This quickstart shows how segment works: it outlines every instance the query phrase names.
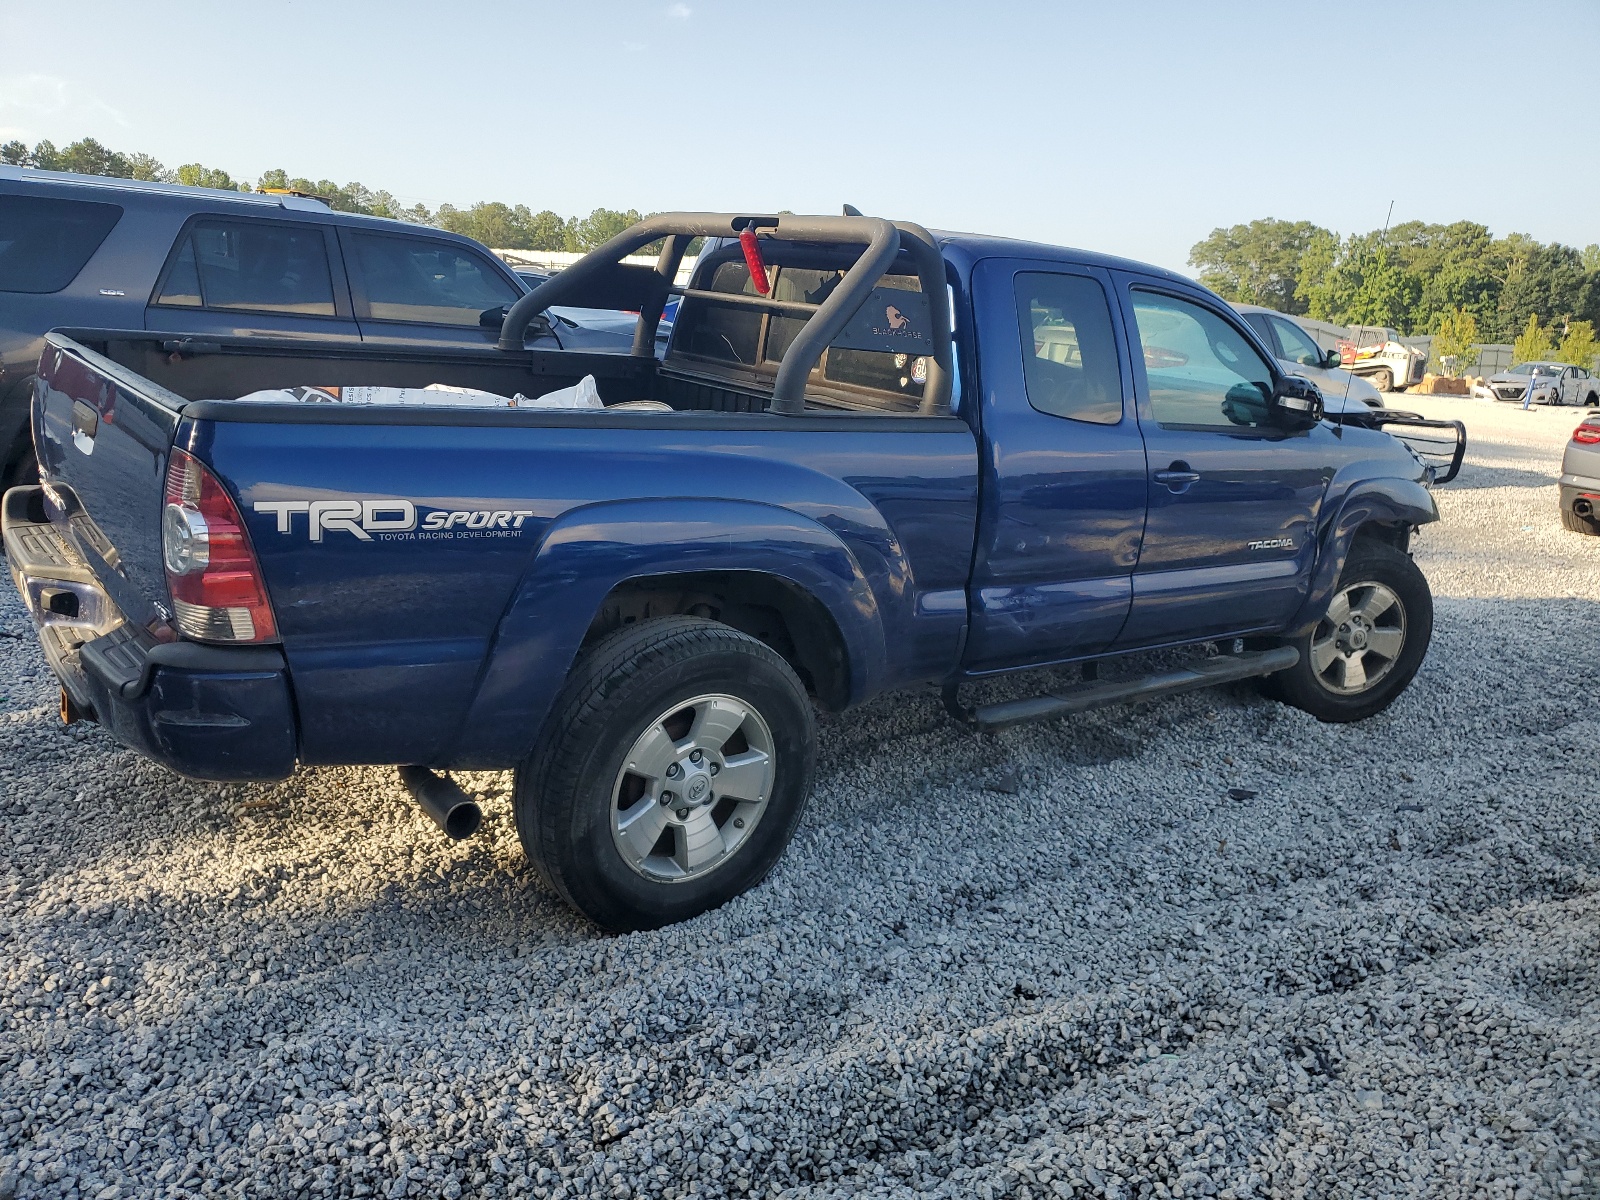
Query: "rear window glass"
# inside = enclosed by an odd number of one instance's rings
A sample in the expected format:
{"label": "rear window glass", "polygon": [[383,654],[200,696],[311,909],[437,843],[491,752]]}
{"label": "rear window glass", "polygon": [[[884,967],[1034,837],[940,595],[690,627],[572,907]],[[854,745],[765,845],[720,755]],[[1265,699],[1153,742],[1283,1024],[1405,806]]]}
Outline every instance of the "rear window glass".
{"label": "rear window glass", "polygon": [[[680,306],[679,318],[674,324],[675,346],[682,353],[725,362],[752,365],[757,361],[763,320],[762,311],[755,308],[695,300]],[[742,259],[723,263],[716,267],[706,288],[712,291],[737,294],[755,295],[756,288]],[[780,292],[779,299],[794,298]]]}
{"label": "rear window glass", "polygon": [[[927,376],[927,339],[928,309],[915,276],[889,274],[879,280],[872,293],[824,355],[821,364],[812,373],[813,382],[891,393],[906,400],[900,407],[913,408],[922,397]],[[681,305],[674,327],[674,352],[724,362],[775,370],[805,325],[808,318],[695,298]],[[781,266],[772,269],[772,299],[821,305],[843,281],[845,269]],[[754,284],[742,258],[718,264],[703,289],[755,296]],[[888,348],[904,344],[905,350]]]}
{"label": "rear window glass", "polygon": [[333,291],[324,235],[320,228],[261,221],[197,221],[185,236],[158,297],[158,304],[318,316],[335,316]]}
{"label": "rear window glass", "polygon": [[1102,424],[1116,424],[1121,420],[1123,404],[1120,369],[1106,296],[1100,284],[1092,278],[1067,274],[1023,272],[1015,276],[1015,294],[1022,341],[1025,387],[1030,405],[1038,411],[1073,420]]}
{"label": "rear window glass", "polygon": [[483,311],[514,303],[519,294],[512,285],[477,255],[431,239],[403,238],[357,234],[352,237],[365,291],[367,318],[458,326],[477,326]]}
{"label": "rear window glass", "polygon": [[0,195],[0,291],[39,294],[60,291],[73,281],[121,217],[123,209],[111,204],[30,196]]}

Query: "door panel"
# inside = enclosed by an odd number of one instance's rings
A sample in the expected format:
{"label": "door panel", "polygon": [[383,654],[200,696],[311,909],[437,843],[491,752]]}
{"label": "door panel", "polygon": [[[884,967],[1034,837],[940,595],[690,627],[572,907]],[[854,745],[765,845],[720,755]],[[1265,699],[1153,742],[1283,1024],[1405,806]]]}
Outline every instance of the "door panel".
{"label": "door panel", "polygon": [[1108,647],[1126,620],[1144,521],[1146,494],[1144,448],[1127,398],[1132,392],[1126,347],[1108,300],[1109,276],[1103,271],[1022,260],[985,260],[973,273],[983,385],[980,413],[983,433],[982,492],[979,534],[970,592],[972,619],[966,656],[969,674],[1093,655]]}
{"label": "door panel", "polygon": [[190,222],[179,237],[145,313],[146,329],[186,334],[358,341],[361,336],[353,318],[337,242],[327,226],[263,219],[200,217]]}
{"label": "door panel", "polygon": [[1149,462],[1149,510],[1141,553],[1133,579],[1133,604],[1117,647],[1132,648],[1273,629],[1287,622],[1305,594],[1315,554],[1315,524],[1333,468],[1334,433],[1322,424],[1307,432],[1288,433],[1264,422],[1275,372],[1221,307],[1155,280],[1142,289],[1138,277],[1120,277],[1129,338],[1139,346],[1134,365],[1140,422]]}

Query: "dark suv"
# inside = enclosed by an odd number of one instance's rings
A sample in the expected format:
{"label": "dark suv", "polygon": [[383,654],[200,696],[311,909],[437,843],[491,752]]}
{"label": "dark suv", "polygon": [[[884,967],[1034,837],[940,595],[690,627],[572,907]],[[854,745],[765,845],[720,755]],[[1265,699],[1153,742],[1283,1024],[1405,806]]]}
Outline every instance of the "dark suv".
{"label": "dark suv", "polygon": [[290,194],[238,193],[0,166],[0,486],[20,481],[34,469],[26,416],[44,332],[57,326],[170,331],[176,335],[247,335],[410,345],[493,346],[499,328],[479,324],[484,311],[512,303],[528,289],[507,266],[472,239],[429,228],[334,211],[319,200]]}

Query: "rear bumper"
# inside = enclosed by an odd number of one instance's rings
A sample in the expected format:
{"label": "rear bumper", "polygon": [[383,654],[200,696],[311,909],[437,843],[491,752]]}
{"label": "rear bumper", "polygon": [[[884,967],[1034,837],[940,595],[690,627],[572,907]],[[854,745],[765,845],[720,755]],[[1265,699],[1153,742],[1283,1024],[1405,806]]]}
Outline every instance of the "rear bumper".
{"label": "rear bumper", "polygon": [[49,665],[78,709],[90,713],[126,746],[188,777],[225,781],[273,779],[289,776],[296,762],[296,721],[286,663],[279,647],[214,647],[179,641],[159,641],[148,631],[128,625],[77,553],[42,516],[41,488],[11,488],[0,505],[8,567],[31,614]]}

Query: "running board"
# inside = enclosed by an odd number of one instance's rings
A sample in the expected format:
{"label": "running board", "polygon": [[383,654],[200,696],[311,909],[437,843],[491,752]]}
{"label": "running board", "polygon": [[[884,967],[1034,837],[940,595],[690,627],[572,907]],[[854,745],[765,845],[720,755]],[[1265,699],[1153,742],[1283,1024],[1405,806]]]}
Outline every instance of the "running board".
{"label": "running board", "polygon": [[1112,704],[1142,701],[1239,680],[1268,675],[1294,667],[1300,661],[1299,651],[1291,645],[1264,650],[1212,657],[1184,667],[1148,675],[1103,682],[1095,682],[1039,696],[969,708],[960,706],[954,683],[945,685],[944,704],[953,717],[980,731],[990,731],[1014,725],[1064,716]]}

